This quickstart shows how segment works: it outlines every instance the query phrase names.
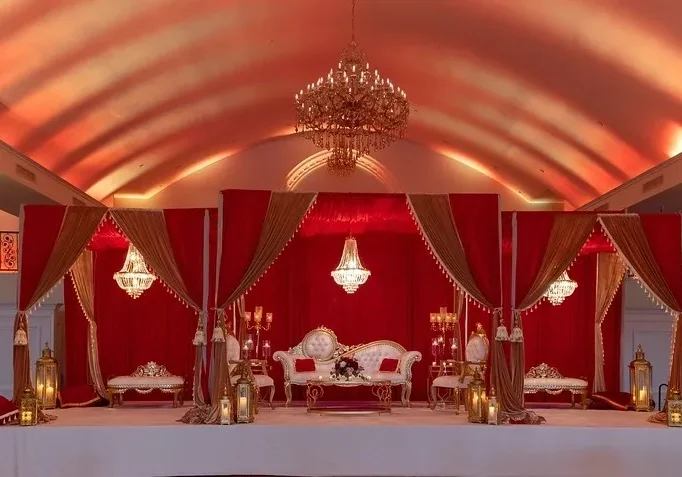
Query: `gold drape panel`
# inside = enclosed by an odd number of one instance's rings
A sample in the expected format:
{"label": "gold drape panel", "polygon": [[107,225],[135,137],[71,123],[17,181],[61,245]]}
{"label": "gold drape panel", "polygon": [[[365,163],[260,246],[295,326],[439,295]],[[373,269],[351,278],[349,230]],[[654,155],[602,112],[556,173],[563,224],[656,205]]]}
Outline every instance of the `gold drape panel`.
{"label": "gold drape panel", "polygon": [[602,328],[602,324],[610,306],[617,292],[626,269],[625,265],[617,254],[609,253],[599,253],[597,259],[596,305],[595,308],[595,365],[593,387],[593,392],[601,392],[606,390],[604,374],[604,354]]}
{"label": "gold drape panel", "polygon": [[494,304],[490,302],[488,298],[483,295],[475,281],[467,262],[466,255],[453,218],[448,195],[444,194],[431,195],[421,194],[408,194],[408,201],[423,235],[429,244],[430,248],[450,277],[473,298],[488,308],[495,308]]}
{"label": "gold drape panel", "polygon": [[[513,308],[513,326],[523,329],[521,312],[528,309],[540,300],[548,288],[570,265],[577,256],[589,237],[596,223],[597,215],[588,214],[563,214],[559,213],[555,217],[545,253],[539,270],[528,292],[519,305]],[[524,395],[523,391],[525,370],[525,354],[523,341],[510,342],[510,352],[511,368],[510,372],[513,409],[509,409],[508,413],[515,418],[522,415],[518,408],[524,409]],[[516,280],[516,213],[512,219],[514,243],[512,263],[515,265],[512,280]],[[533,422],[544,419],[534,415],[524,410],[525,418]],[[501,343],[495,343],[500,349],[495,352],[495,356],[502,358],[504,355]],[[516,288],[514,283],[512,289],[514,294]]]}
{"label": "gold drape panel", "polygon": [[[20,310],[15,317],[15,332],[22,325],[28,336],[28,311],[32,308],[62,279],[85,248],[105,214],[107,208],[70,206],[66,210],[60,231],[39,282],[25,310]],[[14,400],[18,402],[24,387],[30,386],[30,361],[29,346],[14,346]]]}
{"label": "gold drape panel", "polygon": [[94,276],[93,257],[92,252],[88,250],[84,250],[78,258],[76,262],[71,268],[70,272],[76,291],[77,296],[88,323],[87,353],[89,373],[97,393],[103,398],[107,399],[106,387],[102,377],[99,361],[97,327],[94,311]]}
{"label": "gold drape panel", "polygon": [[127,237],[143,256],[145,260],[162,281],[170,288],[186,303],[197,311],[201,312],[201,306],[193,301],[188,293],[176,263],[162,210],[134,209],[111,209],[110,214],[116,223]]}
{"label": "gold drape panel", "polygon": [[[634,214],[626,214],[614,215],[606,214],[599,217],[604,230],[629,268],[638,276],[640,280],[654,296],[658,300],[678,315],[674,318],[677,324],[682,311],[676,297],[670,289],[660,269],[655,260],[638,215]],[[680,342],[680,326],[674,326],[675,341],[672,353],[672,360],[670,372],[668,394],[673,387],[679,389],[682,382],[682,348]],[[666,422],[665,412],[652,415],[651,420],[655,422]]]}
{"label": "gold drape panel", "polygon": [[[167,286],[200,315],[199,321],[203,321],[201,305],[195,302],[189,294],[176,263],[163,212],[162,210],[134,209],[110,209],[111,216],[127,237],[139,251],[151,268]],[[193,385],[193,396],[194,404],[198,406],[204,404],[203,395],[201,388],[201,366],[203,355],[203,345],[196,345]]]}
{"label": "gold drape panel", "polygon": [[313,193],[272,192],[258,245],[252,260],[240,284],[231,294],[224,303],[219,304],[219,308],[225,309],[250,288],[265,272],[285,247],[296,231],[317,196]]}

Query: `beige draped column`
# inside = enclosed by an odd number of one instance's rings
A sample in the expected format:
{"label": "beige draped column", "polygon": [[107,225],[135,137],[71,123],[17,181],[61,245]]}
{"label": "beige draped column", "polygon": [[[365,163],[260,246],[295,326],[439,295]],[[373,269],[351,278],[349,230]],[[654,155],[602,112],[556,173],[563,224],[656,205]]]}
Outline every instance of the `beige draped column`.
{"label": "beige draped column", "polygon": [[101,372],[99,361],[97,329],[94,310],[94,290],[93,257],[92,252],[88,250],[84,250],[71,268],[70,272],[78,299],[88,324],[87,352],[88,366],[90,377],[94,385],[95,390],[100,397],[107,399],[106,387]]}
{"label": "beige draped column", "polygon": [[599,253],[597,259],[597,273],[595,307],[595,363],[593,387],[593,393],[606,391],[606,387],[604,373],[604,350],[603,343],[602,324],[621,283],[626,270],[625,265],[618,255],[614,253]]}

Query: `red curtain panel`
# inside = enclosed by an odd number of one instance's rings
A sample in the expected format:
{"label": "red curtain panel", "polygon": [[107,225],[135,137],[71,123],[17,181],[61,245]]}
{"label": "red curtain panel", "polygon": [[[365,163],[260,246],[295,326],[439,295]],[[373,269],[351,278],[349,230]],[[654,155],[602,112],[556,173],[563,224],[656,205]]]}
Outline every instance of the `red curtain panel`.
{"label": "red curtain panel", "polygon": [[60,383],[60,388],[82,386],[88,384],[89,376],[87,353],[88,325],[87,320],[83,312],[70,274],[67,274],[64,279],[63,287],[64,291],[65,323],[65,365],[64,382]]}
{"label": "red curtain panel", "polygon": [[678,303],[682,304],[682,274],[680,269],[682,262],[682,222],[681,214],[641,214],[640,218],[641,224],[654,257],[670,289],[677,299]]}

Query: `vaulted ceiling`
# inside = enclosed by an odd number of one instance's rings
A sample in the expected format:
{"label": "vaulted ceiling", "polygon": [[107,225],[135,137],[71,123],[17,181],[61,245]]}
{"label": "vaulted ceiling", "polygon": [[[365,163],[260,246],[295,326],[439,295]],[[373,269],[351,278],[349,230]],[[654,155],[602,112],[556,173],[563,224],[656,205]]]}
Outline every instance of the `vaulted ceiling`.
{"label": "vaulted ceiling", "polygon": [[[350,0],[2,0],[0,10],[0,138],[99,200],[114,193],[147,194],[238,150],[293,131],[293,93],[334,66],[350,35]],[[682,2],[667,0],[427,0],[358,0],[356,37],[374,67],[406,91],[413,107],[407,139],[452,157],[488,175],[528,199],[559,198],[576,208],[681,151],[682,141]],[[415,168],[430,167],[415,156]]]}

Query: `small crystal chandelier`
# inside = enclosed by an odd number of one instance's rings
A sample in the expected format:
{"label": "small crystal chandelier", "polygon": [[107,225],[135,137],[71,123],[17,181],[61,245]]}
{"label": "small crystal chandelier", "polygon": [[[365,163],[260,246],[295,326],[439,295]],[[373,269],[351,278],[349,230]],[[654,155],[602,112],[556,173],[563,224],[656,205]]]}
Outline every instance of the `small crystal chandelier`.
{"label": "small crystal chandelier", "polygon": [[336,70],[331,69],[326,77],[321,77],[295,95],[296,131],[319,147],[333,152],[327,161],[330,172],[343,175],[353,172],[357,161],[362,156],[383,148],[404,135],[409,115],[409,105],[404,91],[386,78],[382,78],[377,69],[372,71],[364,53],[355,42],[355,0],[352,1],[351,32],[351,43],[343,50]]}
{"label": "small crystal chandelier", "polygon": [[372,272],[363,267],[358,252],[357,242],[353,237],[349,237],[345,241],[341,259],[337,268],[330,273],[336,284],[340,286],[349,294],[353,294],[361,285],[365,284]]}
{"label": "small crystal chandelier", "polygon": [[139,298],[143,292],[149,289],[156,278],[148,269],[143,257],[135,247],[130,243],[125,261],[121,270],[113,275],[113,277],[120,288],[124,290],[130,296],[134,299]]}
{"label": "small crystal chandelier", "polygon": [[578,286],[577,282],[571,279],[568,275],[567,271],[564,271],[558,279],[550,285],[550,286],[543,296],[547,298],[553,306],[557,306],[563,303],[563,301],[574,293]]}

